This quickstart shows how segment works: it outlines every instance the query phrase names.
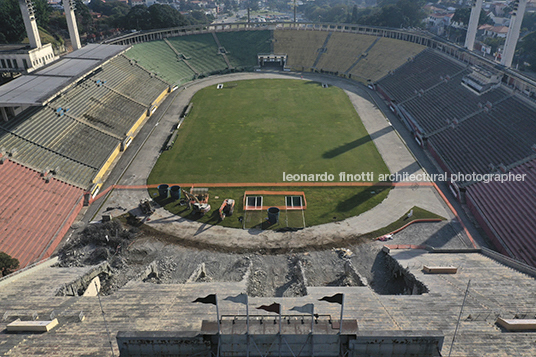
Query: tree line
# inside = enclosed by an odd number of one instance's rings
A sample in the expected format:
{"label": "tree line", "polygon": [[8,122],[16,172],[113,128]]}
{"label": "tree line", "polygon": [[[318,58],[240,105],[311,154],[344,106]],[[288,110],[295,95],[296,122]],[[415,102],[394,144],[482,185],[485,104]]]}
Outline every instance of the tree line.
{"label": "tree line", "polygon": [[422,22],[426,15],[423,9],[425,2],[422,0],[383,0],[378,3],[378,6],[372,7],[377,3],[373,0],[364,0],[357,4],[350,6],[347,1],[337,0],[317,0],[313,2],[308,2],[298,8],[310,21],[342,23],[352,23],[366,25],[396,28],[407,27],[422,27]]}
{"label": "tree line", "polygon": [[[75,0],[75,14],[80,35],[89,39],[99,39],[121,30],[144,30],[209,23],[214,19],[210,16],[206,16],[204,11],[191,6],[187,8],[192,9],[186,17],[176,9],[168,5],[154,4],[148,7],[142,5],[131,7],[124,3],[116,0],[111,0],[104,2],[100,0],[93,0],[87,6],[80,0]],[[47,35],[51,37],[47,42],[63,43],[63,39],[69,37],[66,20],[62,10],[55,9],[48,4],[47,0],[33,0],[37,24],[42,36]],[[0,0],[0,43],[20,43],[27,37],[19,5],[17,0]]]}

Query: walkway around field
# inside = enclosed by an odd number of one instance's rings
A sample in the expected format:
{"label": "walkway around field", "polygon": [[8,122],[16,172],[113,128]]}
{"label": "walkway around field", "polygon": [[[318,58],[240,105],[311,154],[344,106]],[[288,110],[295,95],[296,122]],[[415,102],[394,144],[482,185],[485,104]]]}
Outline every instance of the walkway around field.
{"label": "walkway around field", "polygon": [[[146,223],[153,228],[176,237],[180,240],[195,240],[195,244],[205,244],[231,250],[237,247],[248,249],[262,249],[301,248],[312,246],[344,244],[348,240],[384,227],[401,217],[413,207],[417,206],[447,218],[462,244],[473,246],[463,227],[458,223],[457,214],[449,207],[438,193],[432,181],[387,183],[394,187],[384,201],[372,209],[358,216],[341,221],[307,228],[297,232],[278,233],[273,231],[243,230],[199,223],[172,214],[160,207]],[[345,90],[356,109],[391,173],[425,174],[394,129],[375,104],[368,99],[366,89],[339,78],[310,74],[248,73],[240,73],[221,76],[209,77],[184,87],[170,107],[136,158],[135,164],[128,168],[116,188],[120,188],[112,193],[100,210],[98,217],[105,212],[105,207],[123,207],[135,212],[140,199],[148,198],[146,180],[158,158],[162,144],[176,123],[179,114],[198,90],[208,86],[231,81],[264,78],[279,78],[312,80],[338,86]],[[374,185],[374,183],[346,182],[337,182],[299,183],[284,182],[275,184],[279,186],[347,186]],[[238,183],[231,183],[236,187],[252,187],[267,186],[267,183],[252,183],[248,186]],[[222,184],[194,184],[198,187],[215,187]],[[184,183],[181,187],[190,187]]]}
{"label": "walkway around field", "polygon": [[[286,182],[266,183],[260,182],[258,183],[166,183],[169,186],[177,186],[185,188],[192,187],[205,187],[209,188],[224,187],[374,187],[378,186],[385,187],[409,187],[414,188],[422,186],[423,187],[433,187],[433,182]],[[142,185],[112,185],[98,194],[90,200],[90,204],[98,200],[112,190],[146,190],[150,188],[156,188],[164,183],[159,183],[160,184]]]}

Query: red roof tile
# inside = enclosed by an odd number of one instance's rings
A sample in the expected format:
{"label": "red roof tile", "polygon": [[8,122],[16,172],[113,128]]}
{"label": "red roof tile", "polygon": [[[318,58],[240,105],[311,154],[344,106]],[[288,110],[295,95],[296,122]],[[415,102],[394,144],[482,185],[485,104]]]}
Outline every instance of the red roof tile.
{"label": "red roof tile", "polygon": [[80,210],[83,191],[81,189],[52,178],[46,183],[40,173],[6,159],[0,166],[0,250],[18,259],[21,268],[51,255],[72,222]]}

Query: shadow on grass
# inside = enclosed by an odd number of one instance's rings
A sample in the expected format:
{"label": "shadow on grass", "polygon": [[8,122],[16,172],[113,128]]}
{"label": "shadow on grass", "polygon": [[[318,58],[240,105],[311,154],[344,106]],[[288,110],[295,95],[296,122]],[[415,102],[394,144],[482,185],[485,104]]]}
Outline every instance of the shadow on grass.
{"label": "shadow on grass", "polygon": [[[387,188],[379,186],[372,186],[365,189],[361,191],[349,198],[345,200],[338,203],[336,209],[337,212],[347,212],[364,203],[368,200],[372,198]],[[376,193],[371,194],[372,190]]]}
{"label": "shadow on grass", "polygon": [[370,135],[366,135],[361,138],[345,144],[333,149],[328,151],[323,154],[322,155],[323,158],[328,159],[334,158],[349,151],[367,143],[371,141]]}
{"label": "shadow on grass", "polygon": [[264,230],[269,229],[279,223],[272,223],[269,221],[265,219],[263,222],[252,227],[252,229],[257,229]]}
{"label": "shadow on grass", "polygon": [[160,196],[158,196],[153,199],[156,203],[162,207],[164,207],[169,204],[177,200],[171,197],[163,198]]}

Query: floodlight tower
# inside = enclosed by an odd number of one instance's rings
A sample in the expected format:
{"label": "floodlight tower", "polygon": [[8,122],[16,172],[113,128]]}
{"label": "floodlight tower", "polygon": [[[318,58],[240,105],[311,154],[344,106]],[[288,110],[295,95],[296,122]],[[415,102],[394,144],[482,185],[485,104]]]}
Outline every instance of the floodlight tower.
{"label": "floodlight tower", "polygon": [[24,23],[27,34],[31,48],[40,48],[42,47],[36,22],[34,7],[32,0],[19,0],[19,5],[21,10]]}
{"label": "floodlight tower", "polygon": [[501,62],[505,66],[510,67],[512,64],[516,46],[519,38],[521,26],[527,2],[527,0],[515,0],[513,3],[513,12],[511,18],[509,29],[507,35]]}
{"label": "floodlight tower", "polygon": [[63,0],[63,4],[67,22],[70,38],[73,50],[77,50],[81,48],[81,45],[77,27],[76,19],[74,11],[75,9],[75,4],[74,0]]}
{"label": "floodlight tower", "polygon": [[465,47],[471,51],[474,49],[474,45],[480,16],[483,0],[473,0],[469,22],[467,32],[465,43]]}

